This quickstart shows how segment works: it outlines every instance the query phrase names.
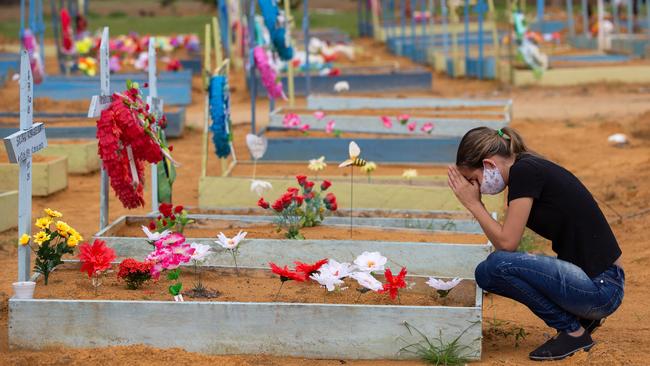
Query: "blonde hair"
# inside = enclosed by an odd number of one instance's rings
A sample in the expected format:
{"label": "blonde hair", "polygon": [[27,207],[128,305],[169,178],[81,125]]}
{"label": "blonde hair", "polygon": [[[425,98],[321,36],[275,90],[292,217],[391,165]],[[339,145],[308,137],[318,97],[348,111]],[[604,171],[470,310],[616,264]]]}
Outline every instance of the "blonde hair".
{"label": "blonde hair", "polygon": [[518,132],[510,127],[506,127],[496,130],[486,127],[477,127],[467,132],[462,138],[457,151],[456,164],[459,167],[464,167],[472,169],[483,168],[483,159],[495,155],[506,157],[514,156],[516,158],[525,153],[533,153],[525,144]]}

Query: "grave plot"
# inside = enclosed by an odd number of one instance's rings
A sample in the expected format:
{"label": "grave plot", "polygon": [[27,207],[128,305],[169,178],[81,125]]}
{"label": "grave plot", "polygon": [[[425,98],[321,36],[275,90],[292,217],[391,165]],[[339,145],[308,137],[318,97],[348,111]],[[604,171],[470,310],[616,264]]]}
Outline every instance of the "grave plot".
{"label": "grave plot", "polygon": [[[32,165],[32,180],[33,184],[32,193],[35,196],[48,196],[61,190],[65,189],[68,185],[68,159],[64,156],[52,156],[34,155]],[[18,189],[19,182],[18,175],[19,167],[8,160],[5,153],[0,156],[0,176],[4,177],[0,181],[0,191],[9,191]]]}
{"label": "grave plot", "polygon": [[[0,190],[0,211],[5,213],[18,212],[18,192],[14,190],[12,191],[4,191]],[[4,214],[0,216],[0,231],[8,230],[17,226],[17,216],[8,214]]]}

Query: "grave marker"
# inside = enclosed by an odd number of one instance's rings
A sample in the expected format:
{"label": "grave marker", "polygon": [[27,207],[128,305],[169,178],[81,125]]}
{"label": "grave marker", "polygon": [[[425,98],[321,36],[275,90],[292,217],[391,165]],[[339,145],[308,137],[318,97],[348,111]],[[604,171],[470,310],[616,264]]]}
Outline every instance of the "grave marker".
{"label": "grave marker", "polygon": [[[147,98],[147,104],[149,104],[151,113],[155,116],[157,121],[162,117],[163,111],[163,100],[158,97],[157,86],[157,78],[155,40],[155,37],[150,37],[148,49],[148,72],[149,94]],[[158,194],[158,179],[157,164],[151,164],[151,210],[155,212],[158,210],[159,199]]]}
{"label": "grave marker", "polygon": [[[20,89],[20,131],[4,138],[6,148],[10,162],[19,164],[20,171],[19,178],[18,237],[24,234],[31,235],[32,183],[31,179],[32,155],[48,146],[43,123],[33,124],[33,81],[29,58],[26,50],[21,50]],[[30,247],[21,245],[18,249],[18,281],[30,281]]]}

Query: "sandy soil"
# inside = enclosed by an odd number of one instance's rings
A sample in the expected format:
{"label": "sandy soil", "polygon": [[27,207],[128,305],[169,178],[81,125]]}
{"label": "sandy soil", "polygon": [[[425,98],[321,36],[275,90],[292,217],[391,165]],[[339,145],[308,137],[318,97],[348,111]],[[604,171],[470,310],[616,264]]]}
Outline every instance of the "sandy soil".
{"label": "sandy soil", "polygon": [[[316,303],[341,304],[405,305],[428,306],[442,305],[449,306],[473,306],[475,294],[472,281],[465,281],[452,290],[446,298],[440,299],[434,290],[424,283],[426,278],[407,277],[407,288],[400,291],[400,299],[392,301],[387,294],[367,293],[359,296],[359,286],[354,279],[347,279],[342,287],[347,289],[330,293],[313,281],[303,283],[288,281],[283,285],[277,298],[275,296],[280,286],[280,278],[269,271],[255,270],[240,270],[239,277],[234,270],[219,270],[201,269],[201,279],[204,286],[219,293],[214,299],[194,298],[187,294],[183,294],[186,301],[226,301]],[[102,280],[102,285],[95,296],[90,280],[86,275],[80,276],[79,265],[68,265],[52,273],[46,287],[40,280],[34,298],[149,300],[169,300],[170,296],[168,292],[169,281],[162,277],[158,281],[150,280],[137,290],[127,290],[124,281],[118,279],[115,272],[106,274]],[[190,291],[197,278],[193,268],[187,268],[180,272],[185,291]],[[376,275],[378,280],[384,282],[384,275]]]}
{"label": "sandy soil", "polygon": [[[519,130],[533,149],[573,171],[594,194],[609,219],[623,251],[623,262],[627,279],[626,297],[621,307],[594,336],[597,346],[590,352],[576,355],[558,365],[646,365],[650,348],[650,308],[647,304],[650,292],[646,284],[650,277],[650,239],[646,233],[650,223],[650,106],[650,85],[601,84],[563,88],[512,88],[493,82],[449,80],[437,75],[431,93],[385,93],[381,96],[417,96],[471,98],[513,98],[515,119],[511,125]],[[159,350],[144,346],[114,347],[102,349],[81,350],[58,348],[41,351],[21,350],[7,351],[7,301],[16,272],[16,229],[0,234],[0,352],[0,364],[35,365],[75,364],[143,364],[176,365],[181,358],[187,364],[252,365],[415,365],[419,362],[327,360],[310,360],[265,356],[212,356],[189,353],[182,350]],[[490,295],[485,298],[483,357],[477,365],[523,365],[536,364],[527,360],[527,353],[544,341],[544,333],[553,333],[525,307],[510,300]],[[69,223],[88,237],[97,230],[99,174],[85,176],[69,176],[69,188],[46,198],[34,198],[33,215],[40,215],[43,208],[52,207],[64,212]],[[197,204],[197,182],[200,170],[201,140],[199,130],[191,128],[183,138],[173,141],[175,156],[184,164],[177,170],[180,178],[175,186],[174,202],[192,205]],[[233,121],[243,126],[237,129],[236,150],[245,156],[242,139],[249,117],[250,106],[240,76],[233,79]],[[617,132],[627,133],[632,141],[627,147],[618,148],[607,145],[607,136]],[[196,103],[188,110],[191,126],[200,125],[203,112],[202,99],[195,99]],[[515,339],[508,332],[520,327],[529,335],[515,347]],[[111,220],[127,212],[111,197]],[[268,103],[260,100],[257,106],[258,116],[268,113]],[[211,155],[209,161],[211,175],[219,171],[217,160]],[[130,212],[145,213],[145,208]]]}

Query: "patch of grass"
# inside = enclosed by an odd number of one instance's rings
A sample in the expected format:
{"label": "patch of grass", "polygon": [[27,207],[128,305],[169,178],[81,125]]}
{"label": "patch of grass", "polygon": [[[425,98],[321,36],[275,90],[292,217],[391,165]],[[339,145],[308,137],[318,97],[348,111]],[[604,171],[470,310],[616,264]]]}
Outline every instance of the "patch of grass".
{"label": "patch of grass", "polygon": [[123,18],[127,17],[127,15],[124,11],[118,10],[117,10],[109,13],[108,16],[110,18]]}
{"label": "patch of grass", "polygon": [[492,319],[488,319],[486,323],[488,324],[489,328],[483,332],[486,338],[497,337],[501,337],[507,339],[511,337],[514,338],[515,347],[519,347],[519,343],[525,339],[528,334],[524,328],[511,323],[507,321],[494,318]]}
{"label": "patch of grass", "polygon": [[431,339],[416,328],[405,321],[404,325],[412,336],[416,332],[422,339],[420,342],[410,344],[400,349],[399,353],[403,352],[413,354],[420,358],[424,362],[431,365],[442,366],[464,365],[470,361],[468,351],[471,346],[460,344],[460,338],[472,327],[479,323],[474,323],[467,328],[449,343],[445,343],[442,337],[442,332],[441,330],[438,337]]}
{"label": "patch of grass", "polygon": [[[309,12],[309,19],[310,29],[323,28],[336,28],[348,34],[352,37],[358,36],[357,20],[357,16],[356,12],[339,12],[331,14],[327,13],[319,13]],[[302,29],[303,11],[299,9],[291,12],[295,20],[294,29]]]}

